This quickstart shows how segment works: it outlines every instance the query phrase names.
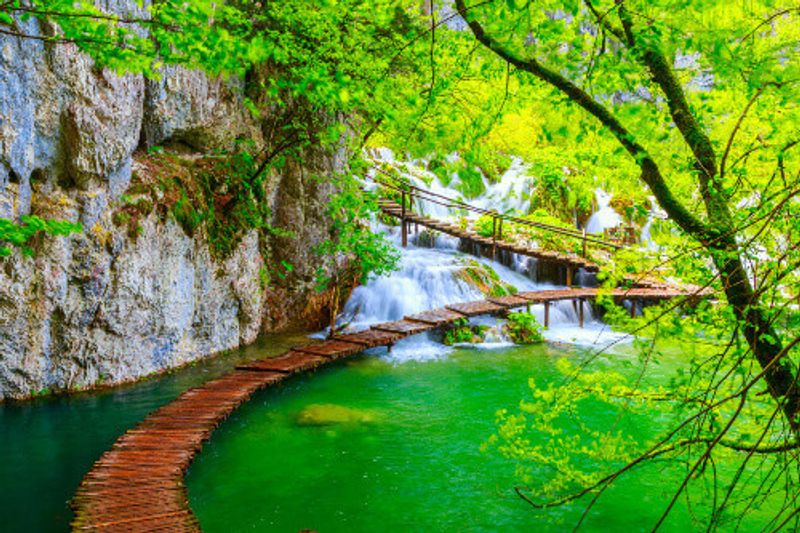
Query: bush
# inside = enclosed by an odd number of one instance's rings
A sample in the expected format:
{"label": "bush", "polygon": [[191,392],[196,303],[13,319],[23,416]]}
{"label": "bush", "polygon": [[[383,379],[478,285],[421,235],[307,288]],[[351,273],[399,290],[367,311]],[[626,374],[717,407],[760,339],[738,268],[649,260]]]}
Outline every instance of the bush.
{"label": "bush", "polygon": [[527,312],[515,312],[509,314],[506,324],[504,329],[514,343],[519,344],[531,344],[543,342],[542,327],[531,313]]}
{"label": "bush", "polygon": [[484,341],[487,326],[474,325],[470,325],[465,317],[452,323],[444,332],[443,343],[448,346],[460,343],[479,343]]}
{"label": "bush", "polygon": [[486,237],[492,237],[493,233],[494,226],[493,217],[486,215],[481,215],[474,223],[474,230],[479,236]]}

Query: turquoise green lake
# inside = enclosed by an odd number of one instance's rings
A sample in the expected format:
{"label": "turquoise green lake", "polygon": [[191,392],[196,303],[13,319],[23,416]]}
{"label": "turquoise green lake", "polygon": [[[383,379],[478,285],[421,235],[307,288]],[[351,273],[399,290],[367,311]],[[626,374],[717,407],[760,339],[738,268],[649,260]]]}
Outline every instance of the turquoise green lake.
{"label": "turquoise green lake", "polygon": [[[554,367],[557,359],[566,356],[578,362],[588,351],[547,345],[488,350],[460,349],[441,360],[395,364],[376,357],[365,357],[292,380],[279,388],[263,391],[225,422],[193,464],[187,478],[191,505],[206,532],[315,530],[320,532],[369,531],[570,531],[581,515],[583,504],[540,511],[533,509],[513,492],[515,463],[493,451],[481,452],[481,445],[496,429],[495,414],[499,408],[512,408],[529,395],[528,378],[534,375],[539,383],[561,378]],[[583,524],[587,531],[647,531],[660,514],[675,487],[663,482],[678,475],[658,463],[640,471],[606,493]],[[685,511],[680,508],[668,521],[665,531],[686,531],[691,526]]]}

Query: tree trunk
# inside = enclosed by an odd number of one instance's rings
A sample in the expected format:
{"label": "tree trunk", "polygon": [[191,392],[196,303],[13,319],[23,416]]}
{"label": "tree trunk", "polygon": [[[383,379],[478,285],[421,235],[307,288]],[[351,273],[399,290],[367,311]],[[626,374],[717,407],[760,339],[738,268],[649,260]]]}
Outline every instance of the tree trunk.
{"label": "tree trunk", "polygon": [[721,276],[727,301],[733,308],[736,318],[744,324],[743,333],[754,355],[765,373],[764,378],[771,394],[780,404],[793,431],[797,431],[800,427],[800,391],[794,369],[785,354],[779,336],[765,314],[761,306],[739,257],[732,258],[722,255],[714,259]]}

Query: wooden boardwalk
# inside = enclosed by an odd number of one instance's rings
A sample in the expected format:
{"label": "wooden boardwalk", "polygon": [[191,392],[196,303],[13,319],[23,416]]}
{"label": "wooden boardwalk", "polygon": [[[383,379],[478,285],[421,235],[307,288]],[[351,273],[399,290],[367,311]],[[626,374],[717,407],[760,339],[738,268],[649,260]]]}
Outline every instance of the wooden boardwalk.
{"label": "wooden boardwalk", "polygon": [[[451,305],[408,316],[401,320],[375,325],[364,331],[342,335],[319,343],[295,348],[279,356],[241,364],[231,373],[184,392],[178,398],[149,415],[138,425],[121,436],[112,447],[99,458],[82,482],[72,502],[75,516],[72,526],[75,531],[122,532],[174,532],[199,531],[199,524],[189,507],[184,481],[184,472],[216,427],[234,410],[260,389],[277,384],[293,374],[311,370],[339,359],[353,356],[368,348],[392,345],[404,337],[432,330],[465,317],[502,312],[530,304],[545,304],[545,317],[552,302],[567,300],[580,301],[594,299],[599,291],[595,289],[565,289],[559,290],[520,293],[516,295]],[[682,297],[696,298],[708,295],[670,289],[618,289],[613,292],[614,298],[653,301]]]}
{"label": "wooden boardwalk", "polygon": [[[471,230],[462,228],[453,224],[426,216],[403,210],[401,205],[390,200],[382,200],[378,201],[382,212],[400,220],[402,225],[404,219],[406,225],[414,224],[456,237],[481,247],[484,256],[494,258],[498,251],[506,251],[562,265],[571,269],[583,269],[588,272],[595,272],[600,271],[598,265],[580,256],[557,252],[544,250],[511,242],[500,238],[483,237]],[[408,231],[407,226],[400,228],[405,235]],[[568,280],[573,277],[569,274]]]}

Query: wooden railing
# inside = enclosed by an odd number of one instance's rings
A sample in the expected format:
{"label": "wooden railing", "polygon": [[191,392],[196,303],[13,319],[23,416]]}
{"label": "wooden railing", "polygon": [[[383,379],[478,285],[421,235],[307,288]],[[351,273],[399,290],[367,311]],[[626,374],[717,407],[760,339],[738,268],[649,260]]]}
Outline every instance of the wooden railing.
{"label": "wooden railing", "polygon": [[462,210],[492,217],[492,240],[494,244],[503,238],[503,221],[577,239],[582,242],[582,256],[587,257],[587,247],[588,243],[616,250],[624,247],[624,245],[600,239],[587,235],[586,230],[571,229],[541,222],[533,221],[511,215],[505,214],[471,205],[461,200],[415,186],[401,177],[399,178],[380,168],[375,167],[374,170],[383,175],[385,179],[375,176],[367,176],[370,180],[381,186],[400,193],[401,199],[401,233],[402,245],[406,247],[408,230],[406,221],[407,211],[413,212],[414,201],[424,201],[449,208]]}

